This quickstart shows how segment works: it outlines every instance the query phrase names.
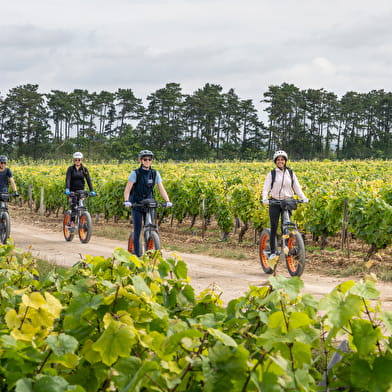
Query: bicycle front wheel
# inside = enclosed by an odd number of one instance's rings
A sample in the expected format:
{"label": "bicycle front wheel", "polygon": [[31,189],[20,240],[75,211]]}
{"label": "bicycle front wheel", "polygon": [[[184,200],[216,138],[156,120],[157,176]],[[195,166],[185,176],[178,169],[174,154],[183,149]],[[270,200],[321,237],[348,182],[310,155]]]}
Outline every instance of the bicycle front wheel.
{"label": "bicycle front wheel", "polygon": [[302,236],[300,232],[294,229],[289,235],[287,240],[287,244],[284,251],[285,255],[286,263],[288,271],[291,276],[296,276],[300,277],[304,271],[306,259],[304,242]]}
{"label": "bicycle front wheel", "polygon": [[[135,254],[134,234],[134,232],[131,232],[128,241],[128,252],[132,254]],[[143,248],[142,245],[141,238],[139,238],[139,248],[141,252]]]}
{"label": "bicycle front wheel", "polygon": [[160,248],[160,239],[158,233],[155,231],[146,231],[145,234],[145,251],[154,250],[159,250]]}
{"label": "bicycle front wheel", "polygon": [[259,246],[259,257],[262,268],[264,272],[268,274],[272,274],[274,272],[274,268],[271,267],[269,262],[270,250],[270,229],[263,229],[263,230],[260,237]]}
{"label": "bicycle front wheel", "polygon": [[9,213],[5,211],[6,212],[2,212],[0,218],[0,239],[1,243],[6,244],[8,237],[9,239],[10,231],[10,218]]}
{"label": "bicycle front wheel", "polygon": [[63,221],[63,231],[64,237],[66,241],[72,241],[74,237],[74,233],[71,229],[71,213],[69,210],[65,215]]}
{"label": "bicycle front wheel", "polygon": [[78,232],[80,241],[83,243],[88,243],[91,237],[92,231],[92,222],[90,214],[88,212],[84,212],[80,215],[79,219]]}

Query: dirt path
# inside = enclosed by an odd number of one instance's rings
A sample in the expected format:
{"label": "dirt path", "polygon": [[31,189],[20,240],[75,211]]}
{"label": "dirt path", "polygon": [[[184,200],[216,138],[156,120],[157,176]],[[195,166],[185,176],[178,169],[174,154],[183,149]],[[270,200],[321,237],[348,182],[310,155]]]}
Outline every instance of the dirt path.
{"label": "dirt path", "polygon": [[[43,228],[39,225],[35,225],[18,222],[18,220],[13,218],[12,223],[11,235],[17,247],[30,251],[35,255],[43,259],[60,265],[71,266],[85,255],[110,257],[115,247],[127,247],[126,242],[107,239],[93,235],[88,244],[82,244],[76,236],[72,242],[66,242],[61,231],[54,231]],[[201,255],[181,253],[176,253],[187,263],[192,285],[197,293],[212,285],[218,286],[222,292],[222,299],[226,302],[241,295],[248,290],[250,284],[260,286],[267,283],[269,275],[264,274],[257,260],[249,260],[243,261],[223,259]],[[305,286],[303,291],[311,294],[318,298],[332,290],[338,283],[349,279],[334,278],[307,273],[305,268],[305,272],[302,278]],[[378,283],[377,287],[381,291],[381,295],[384,305],[384,309],[392,310],[392,283]],[[279,272],[288,277],[282,265]],[[171,252],[164,251],[164,257],[170,256]]]}

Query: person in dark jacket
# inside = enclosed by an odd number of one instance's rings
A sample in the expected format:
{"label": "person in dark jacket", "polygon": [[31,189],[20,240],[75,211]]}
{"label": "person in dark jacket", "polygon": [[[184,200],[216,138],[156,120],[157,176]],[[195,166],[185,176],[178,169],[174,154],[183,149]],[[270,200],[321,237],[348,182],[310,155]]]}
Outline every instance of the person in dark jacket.
{"label": "person in dark jacket", "polygon": [[[128,178],[126,186],[124,190],[124,207],[132,207],[132,203],[139,203],[144,199],[153,199],[153,189],[156,184],[162,197],[166,202],[166,207],[171,207],[172,205],[162,182],[162,178],[157,170],[151,168],[152,162],[154,155],[150,150],[143,150],[137,155],[141,166],[137,169],[132,171]],[[145,211],[140,207],[132,208],[132,217],[134,232],[134,238],[140,238],[142,226],[142,222],[145,218]],[[134,241],[134,251],[137,256],[141,257],[140,241]]]}
{"label": "person in dark jacket", "polygon": [[17,187],[13,177],[12,171],[6,166],[7,164],[8,159],[5,155],[1,155],[0,158],[0,192],[3,193],[8,193],[9,184],[11,184],[11,186],[15,194],[15,196],[19,196],[18,192],[17,191]]}
{"label": "person in dark jacket", "polygon": [[73,155],[74,164],[67,169],[66,176],[66,188],[65,192],[69,197],[71,208],[71,228],[74,228],[75,224],[75,218],[77,213],[78,199],[77,195],[72,193],[79,190],[84,190],[86,181],[90,191],[91,196],[97,196],[93,189],[92,183],[90,177],[87,167],[82,164],[83,156],[82,152],[75,152]]}

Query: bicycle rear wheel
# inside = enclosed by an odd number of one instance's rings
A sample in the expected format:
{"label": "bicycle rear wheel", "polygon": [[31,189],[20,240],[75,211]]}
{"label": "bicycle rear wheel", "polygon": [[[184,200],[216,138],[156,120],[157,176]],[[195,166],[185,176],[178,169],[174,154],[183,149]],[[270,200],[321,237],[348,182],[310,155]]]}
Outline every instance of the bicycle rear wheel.
{"label": "bicycle rear wheel", "polygon": [[0,239],[1,243],[6,244],[8,237],[9,239],[10,231],[10,220],[9,213],[5,211],[6,212],[2,212],[0,218]]}
{"label": "bicycle rear wheel", "polygon": [[259,257],[261,265],[262,268],[264,272],[268,274],[272,274],[274,272],[274,268],[271,267],[269,263],[270,247],[270,229],[263,229],[263,230],[260,237],[259,246]]}
{"label": "bicycle rear wheel", "polygon": [[145,251],[154,250],[159,250],[160,248],[160,239],[158,233],[155,231],[146,231],[145,234]]}
{"label": "bicycle rear wheel", "polygon": [[72,241],[74,237],[74,232],[70,230],[71,226],[71,212],[69,211],[68,210],[64,217],[63,222],[63,231],[64,237],[66,241]]}
{"label": "bicycle rear wheel", "polygon": [[82,243],[88,243],[91,237],[92,231],[92,221],[89,212],[85,211],[80,215],[79,220],[78,230],[79,238]]}
{"label": "bicycle rear wheel", "polygon": [[300,277],[304,271],[306,259],[304,242],[302,236],[300,232],[296,230],[290,232],[289,237],[287,240],[287,247],[284,252],[285,254],[286,264],[288,271],[291,276],[296,276]]}

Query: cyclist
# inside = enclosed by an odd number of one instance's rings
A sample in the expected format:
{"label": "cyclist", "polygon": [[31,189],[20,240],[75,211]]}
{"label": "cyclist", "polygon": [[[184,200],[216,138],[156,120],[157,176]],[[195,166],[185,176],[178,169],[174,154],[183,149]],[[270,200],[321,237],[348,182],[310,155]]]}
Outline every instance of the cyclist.
{"label": "cyclist", "polygon": [[1,155],[0,158],[0,192],[3,193],[8,193],[9,184],[11,184],[13,190],[15,194],[15,196],[19,196],[19,195],[17,191],[17,187],[13,177],[12,171],[7,167],[6,167],[8,159],[6,155]]}
{"label": "cyclist", "polygon": [[[139,152],[138,157],[140,163],[140,167],[130,173],[124,192],[124,207],[132,207],[132,203],[140,203],[143,199],[154,198],[153,191],[154,185],[157,185],[162,197],[166,202],[166,207],[171,207],[172,205],[162,182],[162,179],[158,171],[157,171],[151,167],[154,154],[148,150],[143,150]],[[134,238],[140,238],[142,226],[142,221],[145,221],[145,211],[140,207],[136,207],[132,209],[132,218],[134,230]],[[134,253],[139,257],[141,256],[140,241],[134,241]]]}
{"label": "cyclist", "polygon": [[292,198],[295,194],[307,204],[308,200],[304,194],[295,173],[287,166],[288,156],[286,152],[282,150],[277,150],[273,156],[273,161],[276,166],[266,177],[262,192],[262,203],[268,205],[269,205],[270,229],[270,258],[271,260],[276,258],[276,245],[275,240],[279,222],[279,217],[283,216],[283,211],[280,205],[269,203],[268,194],[270,194],[270,200],[280,200]]}
{"label": "cyclist", "polygon": [[96,196],[96,193],[94,192],[89,173],[87,168],[82,164],[83,156],[82,152],[75,152],[73,155],[74,164],[67,169],[66,176],[66,188],[65,193],[69,196],[69,200],[71,207],[71,230],[73,230],[75,226],[75,218],[77,213],[78,199],[76,194],[71,195],[71,193],[80,190],[84,190],[85,182],[86,181],[88,185],[90,192],[91,196]]}

